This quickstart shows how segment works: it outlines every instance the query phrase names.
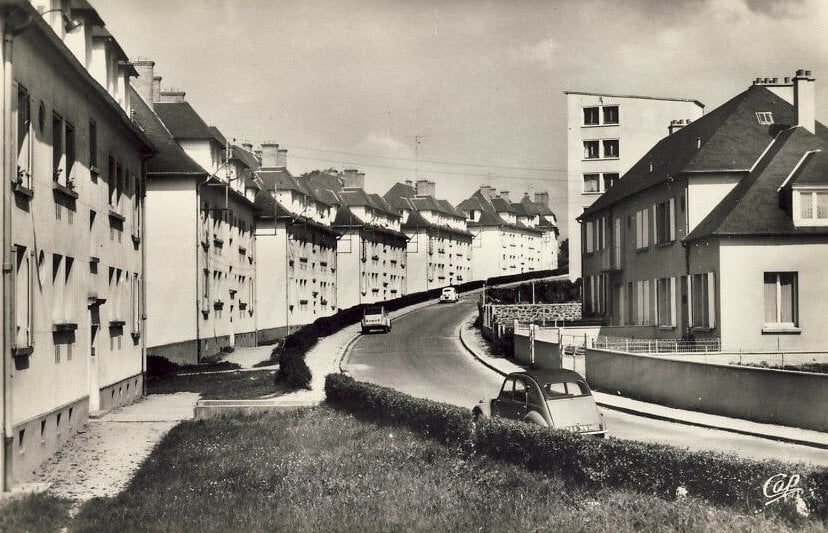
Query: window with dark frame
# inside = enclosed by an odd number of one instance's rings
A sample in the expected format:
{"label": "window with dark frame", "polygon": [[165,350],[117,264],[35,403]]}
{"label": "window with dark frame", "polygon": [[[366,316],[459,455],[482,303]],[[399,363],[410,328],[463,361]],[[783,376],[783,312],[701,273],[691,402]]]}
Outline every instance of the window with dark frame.
{"label": "window with dark frame", "polygon": [[590,141],[583,141],[584,149],[584,159],[595,159],[599,158],[599,141],[595,140]]}
{"label": "window with dark frame", "polygon": [[616,140],[604,140],[603,143],[604,154],[603,155],[604,158],[615,158],[619,157],[619,142],[616,138]]}
{"label": "window with dark frame", "polygon": [[603,176],[604,191],[608,190],[617,183],[620,177],[618,173],[604,173]]}
{"label": "window with dark frame", "polygon": [[73,171],[76,160],[76,147],[75,130],[73,125],[67,121],[64,121],[65,160],[65,178],[67,186],[73,186],[73,182],[74,178]]}
{"label": "window with dark frame", "polygon": [[619,124],[619,110],[618,106],[603,106],[603,124]]}
{"label": "window with dark frame", "polygon": [[599,125],[599,107],[588,107],[583,109],[584,120],[583,125]]}
{"label": "window with dark frame", "polygon": [[22,85],[18,85],[17,96],[17,146],[18,150],[17,159],[17,184],[27,188],[31,188],[32,156],[32,148],[31,101],[28,91]]}
{"label": "window with dark frame", "polygon": [[584,174],[583,179],[584,183],[583,188],[583,193],[595,193],[600,192],[600,174]]}
{"label": "window with dark frame", "polygon": [[53,181],[59,182],[62,174],[64,175],[63,160],[63,120],[61,116],[53,112],[52,121],[52,163]]}
{"label": "window with dark frame", "polygon": [[93,119],[89,119],[89,167],[93,181],[97,181],[98,165],[98,158],[97,127],[96,123]]}

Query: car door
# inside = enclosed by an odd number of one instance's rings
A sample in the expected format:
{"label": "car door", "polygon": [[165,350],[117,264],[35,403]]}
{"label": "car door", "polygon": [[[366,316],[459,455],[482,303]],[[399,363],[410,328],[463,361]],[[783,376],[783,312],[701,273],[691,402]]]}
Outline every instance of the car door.
{"label": "car door", "polygon": [[518,377],[508,377],[504,382],[499,395],[495,402],[494,415],[517,420],[522,420],[527,411],[527,385],[525,381]]}

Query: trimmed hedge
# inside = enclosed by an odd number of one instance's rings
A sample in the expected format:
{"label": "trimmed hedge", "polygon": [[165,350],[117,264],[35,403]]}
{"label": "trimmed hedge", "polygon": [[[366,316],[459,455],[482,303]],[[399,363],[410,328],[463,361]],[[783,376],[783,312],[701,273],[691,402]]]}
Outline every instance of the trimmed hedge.
{"label": "trimmed hedge", "polygon": [[824,520],[828,517],[828,469],[786,464],[774,460],[758,461],[712,452],[695,452],[669,446],[610,438],[602,439],[543,428],[500,418],[484,419],[474,423],[468,409],[411,397],[389,388],[358,382],[347,376],[332,374],[327,376],[325,388],[328,402],[338,408],[381,423],[403,425],[446,444],[460,446],[466,451],[516,463],[537,471],[556,475],[568,481],[595,488],[610,487],[627,489],[672,499],[680,486],[690,494],[720,505],[731,506],[751,512],[765,511],[793,514],[793,501],[766,507],[762,487],[768,478],[779,473],[800,475],[804,499],[812,515]]}
{"label": "trimmed hedge", "polygon": [[[339,311],[333,315],[320,318],[287,336],[278,343],[271,352],[271,359],[279,362],[280,368],[275,380],[284,381],[297,388],[308,387],[313,376],[304,359],[307,352],[317,343],[319,338],[333,334],[343,328],[356,323],[362,319],[364,306],[381,304],[390,312],[438,298],[442,289],[438,289],[409,294],[401,297],[373,304],[361,304]],[[491,285],[549,276],[559,274],[560,270],[553,271],[549,270],[490,278],[484,282]],[[455,286],[460,293],[482,288],[484,284],[483,280],[465,282]]]}

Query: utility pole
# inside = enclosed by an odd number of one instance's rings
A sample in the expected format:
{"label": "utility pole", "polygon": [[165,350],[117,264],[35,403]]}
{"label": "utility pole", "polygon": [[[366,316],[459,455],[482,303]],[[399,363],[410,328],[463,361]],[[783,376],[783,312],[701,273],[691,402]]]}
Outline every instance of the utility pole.
{"label": "utility pole", "polygon": [[419,147],[424,136],[422,135],[414,135],[415,143],[415,180],[419,180]]}

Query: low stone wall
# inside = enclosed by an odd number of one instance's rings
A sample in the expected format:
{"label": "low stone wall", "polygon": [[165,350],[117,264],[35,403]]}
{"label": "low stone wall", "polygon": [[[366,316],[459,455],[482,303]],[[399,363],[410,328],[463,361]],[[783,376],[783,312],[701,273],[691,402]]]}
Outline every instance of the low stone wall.
{"label": "low stone wall", "polygon": [[[490,304],[484,307],[489,308],[488,314],[493,322],[513,322],[516,318],[519,322],[541,324],[553,324],[557,321],[571,321],[581,319],[581,303],[565,303],[563,304],[520,304],[506,305]],[[485,310],[484,316],[488,315]]]}
{"label": "low stone wall", "polygon": [[601,391],[678,408],[773,424],[823,431],[828,431],[828,411],[824,408],[828,403],[828,375],[822,374],[774,370],[686,361],[636,354],[628,354],[598,349],[586,349],[586,376],[590,386]]}

